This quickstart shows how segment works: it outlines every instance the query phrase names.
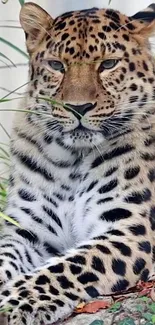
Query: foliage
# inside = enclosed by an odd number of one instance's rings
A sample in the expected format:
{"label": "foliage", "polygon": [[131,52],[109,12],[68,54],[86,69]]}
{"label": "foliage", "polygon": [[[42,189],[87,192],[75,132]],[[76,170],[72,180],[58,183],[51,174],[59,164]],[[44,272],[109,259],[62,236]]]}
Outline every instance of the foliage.
{"label": "foliage", "polygon": [[123,320],[118,323],[118,325],[136,325],[133,319],[131,318],[124,318]]}

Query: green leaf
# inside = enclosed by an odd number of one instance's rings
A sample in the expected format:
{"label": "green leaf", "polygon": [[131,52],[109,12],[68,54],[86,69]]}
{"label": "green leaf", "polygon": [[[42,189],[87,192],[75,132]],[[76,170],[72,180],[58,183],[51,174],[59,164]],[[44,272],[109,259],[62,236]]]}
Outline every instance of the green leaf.
{"label": "green leaf", "polygon": [[0,218],[1,216],[4,220],[8,221],[16,226],[20,228],[22,228],[19,223],[14,220],[8,216],[1,212],[0,213]]}
{"label": "green leaf", "polygon": [[155,314],[155,303],[152,303],[148,305],[149,310],[153,313]]}
{"label": "green leaf", "polygon": [[124,318],[123,320],[118,323],[118,325],[135,325],[135,323],[133,319],[131,318]]}
{"label": "green leaf", "polygon": [[0,41],[9,46],[21,54],[27,58],[28,58],[28,55],[18,47],[5,39],[1,37],[0,36]]}
{"label": "green leaf", "polygon": [[10,60],[7,56],[0,52],[0,56],[6,59],[13,65],[16,67],[16,66],[11,59]]}
{"label": "green leaf", "polygon": [[20,5],[23,6],[25,2],[25,0],[19,0]]}
{"label": "green leaf", "polygon": [[104,322],[101,320],[97,320],[93,321],[90,325],[104,325]]}
{"label": "green leaf", "polygon": [[4,307],[0,309],[0,313],[5,313],[13,309],[12,308],[11,306],[7,306],[5,307]]}
{"label": "green leaf", "polygon": [[143,312],[143,306],[141,305],[137,305],[136,308],[137,311],[141,313]]}
{"label": "green leaf", "polygon": [[109,309],[109,311],[114,312],[118,311],[120,309],[121,305],[121,303],[120,302],[116,302],[116,303],[112,305]]}
{"label": "green leaf", "polygon": [[148,312],[146,313],[144,313],[143,316],[146,320],[151,321],[152,321],[152,314]]}
{"label": "green leaf", "polygon": [[140,300],[144,302],[148,302],[149,298],[145,296],[143,296],[139,298]]}
{"label": "green leaf", "polygon": [[155,315],[152,315],[152,323],[155,324]]}

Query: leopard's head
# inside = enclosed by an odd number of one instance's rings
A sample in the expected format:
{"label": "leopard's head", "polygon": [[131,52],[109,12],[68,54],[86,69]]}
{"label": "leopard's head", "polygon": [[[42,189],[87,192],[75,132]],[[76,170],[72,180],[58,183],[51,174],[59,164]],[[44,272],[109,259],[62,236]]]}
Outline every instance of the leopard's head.
{"label": "leopard's head", "polygon": [[45,113],[40,115],[31,114],[30,123],[34,124],[48,133],[62,140],[65,145],[73,147],[86,147],[97,146],[114,137],[140,125],[141,119],[145,117],[154,99],[155,80],[154,75],[154,60],[150,52],[148,39],[155,29],[155,19],[154,6],[150,6],[147,10],[139,13],[132,17],[128,17],[117,11],[109,9],[92,9],[70,12],[64,14],[53,20],[50,15],[37,5],[33,3],[26,3],[22,8],[20,16],[21,24],[25,32],[27,48],[30,56],[30,80],[28,106],[30,110]]}

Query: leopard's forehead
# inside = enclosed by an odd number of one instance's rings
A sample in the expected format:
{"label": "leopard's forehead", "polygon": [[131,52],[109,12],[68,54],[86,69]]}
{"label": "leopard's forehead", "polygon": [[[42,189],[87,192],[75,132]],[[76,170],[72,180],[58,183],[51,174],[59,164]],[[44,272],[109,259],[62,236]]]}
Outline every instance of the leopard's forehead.
{"label": "leopard's forehead", "polygon": [[92,57],[96,58],[101,55],[105,52],[105,47],[107,47],[108,51],[115,52],[117,48],[120,48],[120,37],[122,37],[122,44],[126,41],[128,41],[129,35],[129,30],[133,30],[134,26],[128,17],[120,13],[120,12],[108,9],[98,9],[94,8],[92,9],[68,12],[62,15],[55,19],[52,27],[51,34],[47,36],[46,41],[46,48],[52,52],[54,52],[59,56],[63,58],[68,58],[77,59],[88,58]]}

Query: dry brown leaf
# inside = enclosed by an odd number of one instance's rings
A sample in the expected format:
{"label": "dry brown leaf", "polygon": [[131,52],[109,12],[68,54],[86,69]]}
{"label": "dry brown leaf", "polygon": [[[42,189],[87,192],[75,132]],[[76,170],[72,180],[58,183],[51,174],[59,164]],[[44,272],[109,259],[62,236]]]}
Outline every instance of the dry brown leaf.
{"label": "dry brown leaf", "polygon": [[155,289],[154,286],[151,290],[150,294],[150,298],[154,301],[155,301]]}
{"label": "dry brown leaf", "polygon": [[[95,313],[99,311],[100,309],[104,309],[109,307],[111,306],[110,302],[101,300],[98,300],[87,304],[84,304],[84,307],[83,305],[81,309],[81,305],[83,304],[78,305],[78,307],[77,307],[75,312],[78,313]],[[80,305],[80,309],[79,307]]]}

